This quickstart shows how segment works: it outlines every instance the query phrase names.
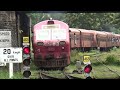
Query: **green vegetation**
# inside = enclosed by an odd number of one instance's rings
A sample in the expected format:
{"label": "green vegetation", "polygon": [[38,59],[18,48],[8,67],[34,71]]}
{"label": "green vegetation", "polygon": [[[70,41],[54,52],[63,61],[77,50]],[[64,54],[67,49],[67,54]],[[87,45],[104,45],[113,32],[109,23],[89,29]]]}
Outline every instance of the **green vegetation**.
{"label": "green vegetation", "polygon": [[[72,64],[67,67],[66,66],[67,70],[65,70],[69,73],[71,73],[75,70],[77,69],[75,63],[76,63],[76,59],[80,61],[83,62],[83,56],[85,55],[89,55],[90,57],[91,63],[93,70],[92,68],[91,76],[97,79],[118,79],[120,74],[120,53],[119,55],[120,51],[120,48],[114,48],[112,49],[108,52],[101,52],[97,50],[92,50],[89,52],[85,52],[83,53],[75,50],[71,51],[71,62]],[[82,63],[82,69],[83,69],[85,65]],[[76,75],[78,74],[73,74],[80,77],[81,77],[80,74]]]}
{"label": "green vegetation", "polygon": [[[84,79],[85,77],[84,78],[84,73],[82,74],[73,74],[71,73],[75,70],[77,70],[76,64],[76,60],[77,62],[78,60],[82,62],[81,65],[82,63],[82,69],[83,69],[85,65],[83,63],[83,56],[85,55],[89,55],[90,57],[91,64],[93,69],[92,68],[91,76],[97,79],[119,79],[120,71],[120,53],[119,55],[120,51],[120,48],[114,48],[112,49],[108,52],[101,52],[97,50],[92,50],[89,52],[83,52],[85,53],[78,51],[80,50],[72,50],[71,53],[71,64],[65,68],[66,73],[68,73],[72,75],[72,76],[79,77]],[[37,79],[39,78],[39,74],[38,74],[39,72],[33,62],[33,53],[32,55],[31,70],[31,74],[30,78],[33,79]],[[0,67],[0,79],[9,79],[9,71],[8,67]],[[64,78],[64,74],[63,76],[62,71],[58,70],[54,71],[56,70],[51,70],[49,71],[44,71],[45,73],[58,78]],[[13,73],[14,75],[12,79],[22,79],[23,77],[22,72],[15,72]]]}
{"label": "green vegetation", "polygon": [[[5,67],[0,67],[0,79],[9,79],[9,69]],[[13,76],[11,79],[17,79],[22,79],[23,77],[21,72],[15,72],[14,71]]]}
{"label": "green vegetation", "polygon": [[52,17],[54,19],[60,20],[65,22],[69,24],[68,25],[72,28],[82,28],[86,29],[91,30],[91,29],[99,31],[105,31],[117,33],[120,33],[120,26],[119,28],[120,22],[120,13],[71,13],[61,12],[63,13],[59,12],[53,12],[55,13],[51,12],[47,13],[42,12],[44,13],[29,13],[28,15],[32,20],[32,26],[40,22],[40,21],[47,20]]}

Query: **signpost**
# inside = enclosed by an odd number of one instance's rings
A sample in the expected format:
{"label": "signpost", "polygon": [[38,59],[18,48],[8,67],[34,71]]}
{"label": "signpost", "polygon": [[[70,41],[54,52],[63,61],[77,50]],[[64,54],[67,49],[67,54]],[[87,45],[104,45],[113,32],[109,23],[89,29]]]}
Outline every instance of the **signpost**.
{"label": "signpost", "polygon": [[86,55],[84,56],[83,57],[83,63],[85,64],[84,71],[86,78],[87,79],[91,79],[90,74],[90,73],[92,69],[91,63],[90,60],[90,56]]}
{"label": "signpost", "polygon": [[9,63],[9,78],[12,78],[13,74],[13,63],[22,63],[22,48],[18,47],[17,48],[11,47],[7,48],[0,48],[0,62],[7,63]]}
{"label": "signpost", "polygon": [[22,48],[17,48],[12,47],[8,48],[0,48],[0,52],[1,62],[10,63],[22,63]]}
{"label": "signpost", "polygon": [[29,77],[31,74],[30,69],[30,65],[31,61],[29,60],[31,60],[30,55],[30,50],[29,37],[23,37],[23,66],[24,64],[23,69],[23,78],[26,79],[30,79],[30,77]]}

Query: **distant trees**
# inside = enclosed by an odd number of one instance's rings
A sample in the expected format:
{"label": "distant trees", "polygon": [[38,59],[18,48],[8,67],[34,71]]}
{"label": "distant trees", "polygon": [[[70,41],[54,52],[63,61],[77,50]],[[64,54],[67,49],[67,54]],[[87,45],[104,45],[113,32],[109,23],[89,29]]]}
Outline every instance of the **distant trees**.
{"label": "distant trees", "polygon": [[63,21],[65,20],[65,17],[64,13],[32,13],[28,14],[29,18],[30,16],[32,20],[32,25],[34,25],[39,22],[44,20],[48,20],[47,19],[51,18]]}
{"label": "distant trees", "polygon": [[54,19],[60,20],[65,22],[69,24],[70,27],[77,28],[82,28],[87,29],[91,30],[90,29],[102,31],[104,30],[105,31],[117,33],[120,33],[120,13],[103,13],[97,12],[99,13],[33,13],[29,14],[30,18],[31,16],[32,22],[33,25],[43,20],[49,19],[51,17]]}

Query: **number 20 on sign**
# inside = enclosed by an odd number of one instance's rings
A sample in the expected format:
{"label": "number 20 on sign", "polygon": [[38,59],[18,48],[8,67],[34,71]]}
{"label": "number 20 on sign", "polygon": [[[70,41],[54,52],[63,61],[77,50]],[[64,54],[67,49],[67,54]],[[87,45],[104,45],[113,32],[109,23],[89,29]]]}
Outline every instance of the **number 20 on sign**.
{"label": "number 20 on sign", "polygon": [[83,56],[83,63],[86,64],[91,64],[90,60],[90,56]]}

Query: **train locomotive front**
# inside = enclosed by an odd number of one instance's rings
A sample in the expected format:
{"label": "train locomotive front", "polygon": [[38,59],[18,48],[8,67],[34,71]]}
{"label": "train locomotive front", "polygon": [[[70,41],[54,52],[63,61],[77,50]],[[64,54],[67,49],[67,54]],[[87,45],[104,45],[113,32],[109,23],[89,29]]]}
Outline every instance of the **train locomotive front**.
{"label": "train locomotive front", "polygon": [[32,41],[33,45],[34,59],[34,63],[37,67],[42,68],[63,68],[70,64],[70,48],[69,31],[69,26],[65,23],[61,21],[57,20],[47,20],[43,21],[38,23],[39,24],[34,25],[33,30],[33,38],[32,36],[33,40]]}

